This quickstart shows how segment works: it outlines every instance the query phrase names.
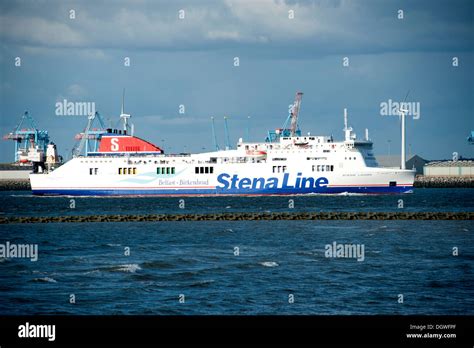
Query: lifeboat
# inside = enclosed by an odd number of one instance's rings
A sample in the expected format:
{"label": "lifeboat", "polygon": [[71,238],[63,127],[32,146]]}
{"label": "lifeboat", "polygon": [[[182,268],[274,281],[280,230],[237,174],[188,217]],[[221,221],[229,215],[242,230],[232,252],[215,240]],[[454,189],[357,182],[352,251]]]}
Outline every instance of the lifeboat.
{"label": "lifeboat", "polygon": [[247,149],[246,154],[248,157],[259,158],[264,158],[268,155],[267,154],[265,151],[257,150],[248,150]]}

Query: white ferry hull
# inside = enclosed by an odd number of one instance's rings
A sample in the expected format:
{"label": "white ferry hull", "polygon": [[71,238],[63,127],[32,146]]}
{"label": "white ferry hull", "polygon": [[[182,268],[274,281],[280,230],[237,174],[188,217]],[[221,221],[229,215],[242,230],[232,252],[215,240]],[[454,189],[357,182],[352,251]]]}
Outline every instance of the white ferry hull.
{"label": "white ferry hull", "polygon": [[[117,170],[111,170],[107,174],[107,168],[121,165],[108,162],[123,161],[118,159],[102,161],[105,163],[78,164],[79,159],[74,159],[52,173],[46,174],[31,174],[30,178],[33,195],[106,196],[144,195],[181,196],[204,195],[277,195],[320,194],[358,193],[365,194],[408,193],[413,190],[414,171],[380,168],[367,168],[357,171],[316,173],[296,167],[293,171],[285,173],[271,173],[271,167],[265,163],[239,164],[225,164],[213,167],[213,174],[194,174],[194,166],[186,166],[181,171],[177,165],[175,174],[157,174],[156,168],[157,164],[133,165],[137,174],[121,176],[116,174]],[[102,175],[90,175],[90,168],[97,168]]]}

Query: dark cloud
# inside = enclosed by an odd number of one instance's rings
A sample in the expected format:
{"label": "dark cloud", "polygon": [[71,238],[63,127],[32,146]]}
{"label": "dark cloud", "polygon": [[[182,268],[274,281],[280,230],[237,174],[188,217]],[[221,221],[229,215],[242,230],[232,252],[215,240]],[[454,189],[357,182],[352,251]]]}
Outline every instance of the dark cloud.
{"label": "dark cloud", "polygon": [[[421,102],[421,119],[408,125],[409,141],[417,152],[430,158],[448,157],[454,150],[468,156],[473,147],[468,147],[465,138],[474,125],[472,99],[473,93],[473,1],[344,1],[240,1],[4,1],[0,3],[1,46],[0,127],[2,135],[12,130],[24,109],[30,109],[40,127],[48,129],[61,151],[72,147],[74,134],[84,127],[85,119],[54,116],[54,102],[65,99],[95,102],[104,117],[115,120],[119,112],[122,87],[127,89],[127,108],[140,135],[158,143],[165,139],[166,148],[196,150],[212,144],[209,116],[215,116],[218,132],[222,139],[223,115],[229,115],[230,134],[234,140],[246,133],[247,116],[252,116],[251,134],[255,140],[263,140],[267,129],[282,126],[296,89],[305,92],[301,117],[302,126],[313,133],[341,135],[342,108],[349,107],[351,121],[360,135],[367,125],[376,144],[376,152],[384,152],[387,139],[396,144],[399,134],[397,120],[379,116],[379,102],[402,98],[410,88],[412,100]],[[3,161],[11,160],[13,144],[3,141],[0,145]],[[177,111],[180,104],[186,105],[186,115],[180,119]],[[14,67],[13,62],[18,55],[23,59],[21,68]],[[178,9],[186,10],[186,20],[178,20]],[[451,63],[453,55],[459,57],[460,66],[454,68]],[[122,61],[126,56],[131,58],[131,67],[125,68]],[[342,67],[342,59],[346,55],[350,60],[350,67]],[[288,9],[295,9],[295,20],[288,20]],[[396,16],[398,9],[403,9],[405,18],[399,21]],[[69,9],[76,10],[76,20],[69,20]],[[233,67],[234,56],[240,57],[240,68]]]}

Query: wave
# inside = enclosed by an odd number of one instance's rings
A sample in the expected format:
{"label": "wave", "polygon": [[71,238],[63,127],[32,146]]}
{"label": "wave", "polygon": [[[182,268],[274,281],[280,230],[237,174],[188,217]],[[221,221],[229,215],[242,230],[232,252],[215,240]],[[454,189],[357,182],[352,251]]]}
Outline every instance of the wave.
{"label": "wave", "polygon": [[269,261],[265,262],[262,262],[259,264],[265,267],[277,267],[280,265],[277,262]]}
{"label": "wave", "polygon": [[119,265],[107,267],[102,269],[102,270],[114,272],[119,272],[134,273],[137,271],[143,269],[137,264],[122,264],[124,265]]}
{"label": "wave", "polygon": [[348,192],[342,192],[334,195],[337,196],[365,196],[369,194],[366,194],[362,193]]}
{"label": "wave", "polygon": [[138,270],[139,270],[143,269],[137,264],[123,264],[125,265],[120,265],[117,267],[116,268],[117,271],[134,273]]}
{"label": "wave", "polygon": [[35,278],[31,281],[36,282],[42,282],[57,283],[57,281],[53,278],[47,277],[43,277],[41,278]]}

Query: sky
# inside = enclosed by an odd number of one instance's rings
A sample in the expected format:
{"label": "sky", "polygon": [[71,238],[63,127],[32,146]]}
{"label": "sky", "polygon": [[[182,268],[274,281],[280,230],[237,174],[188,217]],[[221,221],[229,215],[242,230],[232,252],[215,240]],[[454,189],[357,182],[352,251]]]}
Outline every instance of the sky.
{"label": "sky", "polygon": [[[108,124],[116,125],[120,112],[122,92],[125,88],[125,111],[130,114],[136,135],[164,148],[165,152],[197,152],[214,150],[210,116],[215,117],[216,137],[221,148],[225,145],[224,116],[228,116],[230,143],[235,144],[240,137],[253,141],[264,141],[268,130],[283,127],[297,90],[304,92],[299,120],[302,133],[316,135],[333,135],[337,141],[343,138],[343,109],[347,107],[350,124],[360,138],[368,127],[376,155],[400,152],[400,121],[397,115],[382,115],[381,104],[406,100],[419,108],[419,114],[407,116],[407,151],[428,159],[449,159],[454,151],[466,158],[474,158],[474,147],[465,140],[474,127],[474,54],[474,2],[457,0],[386,0],[326,0],[128,1],[6,1],[0,2],[0,134],[13,131],[25,109],[34,117],[38,128],[47,130],[63,156],[68,157],[75,143],[74,137],[87,124],[87,115],[58,115],[56,103],[66,101],[74,103],[92,103]],[[13,141],[0,140],[0,162],[13,162]]]}

